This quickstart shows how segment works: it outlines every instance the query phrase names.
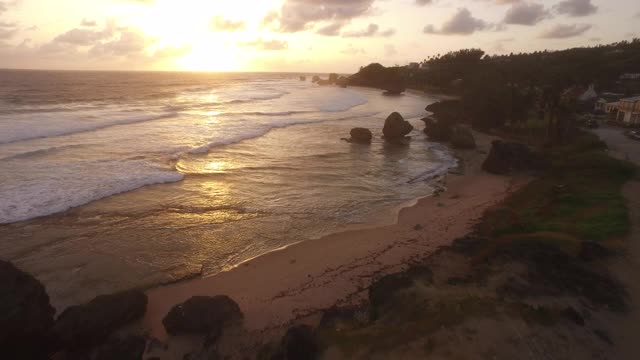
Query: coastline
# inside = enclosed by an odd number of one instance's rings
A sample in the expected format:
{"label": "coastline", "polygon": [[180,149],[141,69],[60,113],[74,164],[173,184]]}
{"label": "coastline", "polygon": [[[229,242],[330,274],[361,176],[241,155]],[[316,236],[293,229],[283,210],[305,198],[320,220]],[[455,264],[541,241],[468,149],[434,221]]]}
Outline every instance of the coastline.
{"label": "coastline", "polygon": [[142,325],[153,337],[165,341],[167,337],[161,321],[171,308],[193,296],[228,295],[238,303],[245,316],[244,326],[249,330],[258,331],[282,328],[293,320],[312,317],[322,310],[337,304],[342,305],[360,303],[366,296],[366,289],[377,277],[403,269],[413,260],[423,258],[471,231],[477,219],[489,208],[503,200],[506,196],[525,183],[527,179],[515,179],[487,174],[480,167],[494,137],[475,133],[479,149],[456,152],[464,167],[462,173],[452,172],[446,176],[446,191],[437,195],[419,198],[413,206],[401,209],[394,224],[339,232],[317,239],[297,243],[252,259],[231,270],[214,275],[148,290],[149,304]]}

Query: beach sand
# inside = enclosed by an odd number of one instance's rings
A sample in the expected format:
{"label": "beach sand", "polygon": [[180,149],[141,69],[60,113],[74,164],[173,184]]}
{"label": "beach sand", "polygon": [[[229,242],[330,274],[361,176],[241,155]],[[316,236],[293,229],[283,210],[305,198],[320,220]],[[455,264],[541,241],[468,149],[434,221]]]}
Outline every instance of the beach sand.
{"label": "beach sand", "polygon": [[244,326],[250,331],[280,328],[297,319],[311,319],[322,310],[337,304],[344,305],[358,303],[366,299],[368,286],[378,277],[404,269],[413,260],[424,258],[439,248],[469,233],[478,218],[489,208],[500,202],[528,180],[490,175],[481,170],[481,164],[490,148],[492,137],[476,133],[479,149],[457,152],[461,162],[460,171],[452,171],[443,182],[447,191],[417,201],[415,205],[401,210],[395,225],[353,230],[337,233],[319,239],[299,243],[254,259],[231,270],[208,277],[152,289],[147,292],[149,299],[148,309],[142,325],[155,338],[162,340],[168,339],[161,321],[172,307],[194,296],[206,296],[227,295],[237,301],[245,316]]}

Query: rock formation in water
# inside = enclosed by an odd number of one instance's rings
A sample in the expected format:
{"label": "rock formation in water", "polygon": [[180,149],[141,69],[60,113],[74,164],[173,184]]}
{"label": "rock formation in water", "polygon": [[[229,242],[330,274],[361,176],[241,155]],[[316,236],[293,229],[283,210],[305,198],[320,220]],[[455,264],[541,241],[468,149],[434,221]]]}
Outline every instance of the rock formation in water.
{"label": "rock formation in water", "polygon": [[364,144],[370,144],[372,140],[373,136],[371,131],[369,129],[363,128],[355,128],[350,131],[350,134],[351,138],[347,140],[350,142]]}
{"label": "rock formation in water", "polygon": [[392,142],[397,142],[403,139],[413,130],[413,126],[407,121],[398,113],[394,112],[387,118],[384,125],[383,132],[385,140]]}

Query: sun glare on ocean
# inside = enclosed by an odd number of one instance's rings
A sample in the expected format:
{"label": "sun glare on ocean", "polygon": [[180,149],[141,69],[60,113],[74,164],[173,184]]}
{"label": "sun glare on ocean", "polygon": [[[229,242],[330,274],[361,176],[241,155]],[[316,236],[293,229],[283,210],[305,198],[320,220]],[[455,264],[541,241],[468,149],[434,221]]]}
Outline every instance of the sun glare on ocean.
{"label": "sun glare on ocean", "polygon": [[[256,53],[254,49],[240,45],[268,37],[268,31],[263,28],[262,20],[266,14],[278,8],[281,1],[257,0],[214,1],[204,0],[189,0],[178,2],[170,0],[158,0],[149,11],[142,13],[138,19],[134,20],[144,32],[156,38],[159,46],[187,46],[191,49],[187,54],[176,60],[176,67],[182,70],[205,71],[229,71],[252,70],[247,68],[249,61]],[[228,29],[216,29],[211,26],[212,14],[226,21],[237,24],[237,28],[232,31]]]}

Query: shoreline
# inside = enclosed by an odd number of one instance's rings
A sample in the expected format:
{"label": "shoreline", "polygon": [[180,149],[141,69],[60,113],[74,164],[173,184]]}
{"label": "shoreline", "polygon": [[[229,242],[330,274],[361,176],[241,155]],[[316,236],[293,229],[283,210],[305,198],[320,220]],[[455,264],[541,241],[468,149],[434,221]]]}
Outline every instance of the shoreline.
{"label": "shoreline", "polygon": [[314,240],[302,241],[251,259],[228,271],[205,277],[147,290],[149,304],[142,325],[154,338],[168,340],[161,321],[171,308],[193,296],[228,295],[237,302],[245,315],[245,328],[256,331],[282,327],[294,320],[308,317],[337,304],[355,304],[364,300],[367,287],[379,276],[403,269],[413,260],[425,257],[471,231],[476,220],[489,208],[498,203],[526,181],[486,174],[479,168],[493,137],[476,133],[479,147],[475,150],[455,152],[463,163],[464,175],[447,174],[445,193],[414,199],[414,205],[400,209],[394,224],[341,231]]}

